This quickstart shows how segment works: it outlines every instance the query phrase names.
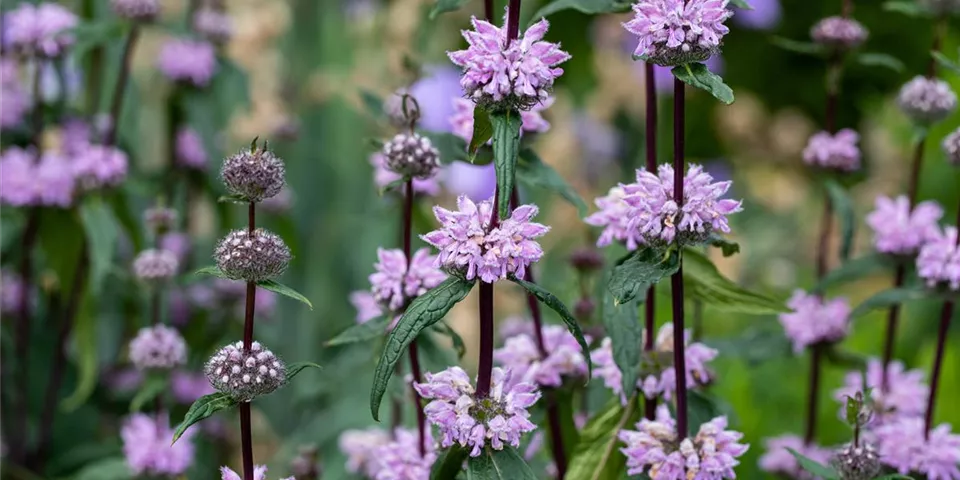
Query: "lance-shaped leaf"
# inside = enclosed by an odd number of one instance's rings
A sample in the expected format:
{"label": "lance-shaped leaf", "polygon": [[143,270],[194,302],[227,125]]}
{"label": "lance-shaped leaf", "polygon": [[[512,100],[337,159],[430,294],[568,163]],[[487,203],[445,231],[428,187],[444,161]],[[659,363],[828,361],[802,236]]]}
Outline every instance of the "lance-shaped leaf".
{"label": "lance-shaped leaf", "polygon": [[585,359],[588,365],[588,380],[592,374],[592,363],[589,348],[584,338],[580,327],[575,318],[563,302],[559,300],[556,296],[536,284],[511,275],[509,279],[522,287],[529,293],[533,295],[541,302],[556,312],[561,318],[565,324],[569,332],[575,337],[581,348]]}
{"label": "lance-shaped leaf", "polygon": [[580,217],[585,216],[588,210],[587,205],[573,187],[555,170],[550,166],[544,163],[532,149],[526,148],[520,152],[516,175],[517,180],[530,187],[546,189],[557,194],[577,208]]}
{"label": "lance-shaped leaf", "polygon": [[620,442],[617,435],[623,428],[631,428],[641,418],[635,397],[630,399],[624,406],[618,398],[611,399],[605,407],[589,420],[581,432],[579,445],[571,457],[566,478],[582,480],[620,480],[626,473],[625,456],[619,452]]}
{"label": "lance-shaped leaf", "polygon": [[722,102],[728,105],[734,103],[734,95],[732,89],[724,83],[721,77],[709,71],[706,65],[699,63],[693,63],[676,66],[671,70],[674,76],[683,82],[692,86],[705,90]]}
{"label": "lance-shaped leaf", "polygon": [[471,164],[482,146],[486,145],[493,135],[493,127],[491,120],[490,113],[486,110],[478,106],[474,108],[473,117],[473,130],[470,142],[468,148],[468,152],[470,156]]}
{"label": "lance-shaped leaf", "polygon": [[[312,310],[313,308],[312,303],[304,296],[292,288],[270,279],[257,282],[255,283],[260,287],[273,292],[299,301],[305,304]],[[200,276],[212,276],[231,280],[216,266],[206,266],[195,271],[194,274]]]}
{"label": "lance-shaped leaf", "polygon": [[319,370],[323,370],[321,366],[315,363],[309,362],[299,362],[286,365],[286,375],[285,379],[288,382],[305,369],[310,368],[314,368]]}
{"label": "lance-shaped leaf", "polygon": [[923,18],[932,16],[931,12],[918,2],[909,0],[896,0],[883,3],[883,9],[887,11],[900,13],[915,18]]}
{"label": "lance-shaped leaf", "polygon": [[468,477],[472,480],[537,480],[537,477],[515,449],[506,445],[503,450],[494,450],[487,446],[479,456],[469,458],[467,464]]}
{"label": "lance-shaped leaf", "polygon": [[715,265],[701,253],[692,249],[686,249],[683,256],[684,278],[685,286],[689,291],[692,297],[703,301],[710,306],[726,312],[762,315],[767,314],[778,314],[786,311],[783,303],[758,293],[743,288],[720,274]]}
{"label": "lance-shaped leaf", "polygon": [[437,0],[429,14],[429,19],[434,20],[437,16],[441,14],[458,10],[469,1],[467,0]]}
{"label": "lance-shaped leaf", "polygon": [[641,350],[643,339],[643,327],[638,317],[638,309],[640,302],[631,301],[618,306],[611,295],[603,295],[602,314],[603,325],[607,335],[611,340],[611,346],[614,361],[621,372],[623,392],[627,395],[636,390],[636,384],[639,373]]}
{"label": "lance-shaped leaf", "polygon": [[111,209],[107,205],[99,196],[93,196],[84,200],[79,209],[80,218],[86,235],[86,244],[90,261],[90,277],[89,286],[91,295],[99,295],[104,281],[113,264],[113,258],[116,251],[116,244],[119,237],[119,224]]}
{"label": "lance-shaped leaf", "polygon": [[772,44],[785,50],[806,55],[819,56],[823,56],[826,50],[822,45],[810,42],[802,42],[783,37],[775,36],[771,40]]}
{"label": "lance-shaped leaf", "polygon": [[907,287],[893,288],[882,291],[870,297],[855,308],[850,315],[851,320],[859,317],[874,309],[887,308],[895,305],[913,301],[927,299],[936,297],[937,293],[919,286]]}
{"label": "lance-shaped leaf", "polygon": [[189,427],[211,416],[215,413],[222,410],[233,408],[239,404],[238,402],[225,393],[221,392],[217,392],[212,394],[204,396],[194,402],[188,410],[184,418],[176,429],[171,443],[175,443]]}
{"label": "lance-shaped leaf", "polygon": [[903,63],[898,59],[888,54],[873,52],[866,52],[858,55],[857,60],[861,65],[870,66],[875,66],[884,67],[898,73],[902,72],[905,68]]}
{"label": "lance-shaped leaf", "polygon": [[834,210],[840,222],[842,240],[840,250],[840,256],[841,260],[846,261],[851,254],[856,224],[856,216],[853,205],[853,202],[844,188],[838,183],[831,179],[824,183]]}
{"label": "lance-shaped leaf", "polygon": [[740,245],[736,242],[728,240],[716,234],[711,234],[708,240],[709,245],[720,249],[724,257],[729,257],[738,253],[740,253]]}
{"label": "lance-shaped leaf", "polygon": [[541,8],[531,17],[532,21],[536,21],[560,11],[571,9],[582,13],[589,14],[621,13],[629,11],[631,2],[624,0],[554,0]]}
{"label": "lance-shaped leaf", "polygon": [[438,455],[432,466],[430,474],[430,480],[442,480],[455,479],[460,472],[463,471],[463,465],[467,458],[469,450],[455,443],[454,445],[443,451]]}
{"label": "lance-shaped leaf", "polygon": [[744,0],[730,0],[730,4],[738,8],[746,10],[753,10],[753,7],[748,3]]}
{"label": "lance-shaped leaf", "polygon": [[363,323],[354,325],[342,332],[324,344],[328,347],[337,346],[366,341],[381,337],[386,333],[386,329],[392,319],[387,316],[381,316]]}
{"label": "lance-shaped leaf", "polygon": [[665,252],[650,248],[643,247],[630,253],[615,266],[606,287],[613,296],[616,304],[623,304],[637,297],[637,295],[664,278],[676,273],[680,266],[680,257],[676,249],[670,249]]}
{"label": "lance-shaped leaf", "polygon": [[897,267],[897,261],[894,257],[884,254],[878,252],[874,252],[846,262],[826,274],[820,281],[814,291],[825,291],[830,288],[888,269]]}
{"label": "lance-shaped leaf", "polygon": [[497,187],[498,215],[502,220],[510,215],[510,199],[514,186],[516,167],[518,158],[522,120],[519,111],[512,110],[510,111],[493,113],[489,116],[493,126],[493,144],[494,162],[497,180]]}
{"label": "lance-shaped leaf", "polygon": [[952,60],[941,52],[935,50],[931,52],[931,54],[935,61],[941,66],[956,73],[960,73],[960,60]]}
{"label": "lance-shaped leaf", "polygon": [[433,327],[437,332],[450,338],[452,344],[457,353],[458,359],[462,359],[466,352],[466,347],[463,338],[451,327],[445,322],[439,322]]}
{"label": "lance-shaped leaf", "polygon": [[802,455],[791,448],[786,449],[796,458],[802,469],[820,478],[827,480],[839,480],[840,476],[834,469]]}
{"label": "lance-shaped leaf", "polygon": [[473,287],[474,282],[451,276],[438,286],[417,298],[412,302],[389,335],[376,368],[370,402],[371,412],[374,419],[379,421],[379,408],[385,391],[396,364],[405,352],[410,343],[416,339],[420,332],[439,322],[454,305],[462,300]]}

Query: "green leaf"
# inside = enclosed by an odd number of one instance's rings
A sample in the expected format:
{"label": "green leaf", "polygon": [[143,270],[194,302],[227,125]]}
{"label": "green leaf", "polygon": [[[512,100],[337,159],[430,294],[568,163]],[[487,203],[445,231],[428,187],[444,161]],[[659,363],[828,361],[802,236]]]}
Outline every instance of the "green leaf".
{"label": "green leaf", "polygon": [[493,127],[493,141],[494,163],[496,172],[497,186],[498,215],[501,220],[510,215],[510,200],[514,186],[515,174],[519,150],[520,131],[522,126],[522,120],[519,111],[514,110],[510,111],[492,113],[490,117]]}
{"label": "green leaf", "polygon": [[219,392],[201,397],[192,404],[185,415],[182,421],[175,430],[171,444],[175,443],[189,427],[211,416],[215,413],[219,411],[232,408],[240,404],[226,393]]}
{"label": "green leaf", "polygon": [[95,297],[87,292],[83,299],[73,330],[73,340],[79,379],[73,393],[62,401],[61,408],[66,412],[71,412],[84,405],[96,387],[99,373],[99,346],[97,328],[99,318],[97,304],[100,297]]}
{"label": "green leaf", "polygon": [[587,214],[588,208],[586,204],[573,187],[554,169],[540,159],[536,152],[529,148],[524,148],[520,153],[516,172],[517,180],[530,187],[546,189],[559,195],[577,208],[579,217],[583,217]]}
{"label": "green leaf", "polygon": [[38,215],[39,226],[38,241],[43,254],[45,268],[55,274],[60,291],[67,295],[71,292],[74,282],[77,278],[77,267],[82,266],[81,258],[85,249],[93,247],[86,246],[87,237],[84,226],[77,215],[71,210],[51,209],[35,209],[27,215]]}
{"label": "green leaf", "polygon": [[685,285],[690,292],[691,297],[703,300],[709,306],[725,312],[761,315],[782,313],[786,311],[783,302],[778,301],[761,294],[744,289],[732,281],[721,275],[714,264],[700,252],[692,249],[685,249],[683,256],[683,268]]}
{"label": "green leaf", "polygon": [[480,480],[537,480],[537,477],[513,447],[507,446],[502,450],[494,450],[487,446],[479,456],[469,458],[467,464],[468,474],[471,479]]}
{"label": "green leaf", "polygon": [[553,391],[547,392],[548,397],[546,401],[555,402],[559,420],[560,437],[564,447],[564,452],[574,452],[578,445],[581,438],[574,420],[575,412],[573,391],[569,389],[553,389]]}
{"label": "green leaf", "polygon": [[228,277],[216,266],[205,266],[195,271],[193,275],[202,276],[211,276],[219,278],[228,279]]}
{"label": "green leaf", "polygon": [[688,430],[688,435],[692,437],[698,433],[701,425],[719,416],[723,415],[715,401],[706,395],[696,390],[689,390],[687,400]]}
{"label": "green leaf", "polygon": [[386,334],[386,330],[391,320],[390,316],[381,316],[363,323],[354,325],[345,330],[324,344],[326,347],[330,347],[362,342],[381,337]]}
{"label": "green leaf", "polygon": [[320,370],[324,369],[320,365],[310,362],[295,362],[297,363],[287,364],[286,367],[286,381],[288,382],[294,378],[298,374],[302,371],[307,368],[314,368]]}
{"label": "green leaf", "polygon": [[852,248],[856,225],[856,215],[854,209],[853,202],[844,188],[838,183],[832,180],[825,181],[825,184],[829,198],[833,205],[833,209],[838,217],[840,222],[842,239],[840,250],[840,256],[841,260],[845,261],[849,258]]}
{"label": "green leaf", "polygon": [[571,9],[588,15],[612,13],[621,13],[629,11],[631,3],[623,0],[555,0],[541,8],[531,17],[534,22],[560,11]]}
{"label": "green leaf", "polygon": [[135,478],[134,474],[130,469],[126,459],[123,457],[111,457],[87,465],[70,479],[74,480],[127,480]]}
{"label": "green leaf", "polygon": [[896,266],[896,261],[892,256],[876,252],[847,261],[837,268],[827,273],[820,281],[814,291],[825,291],[829,288],[862,278],[868,275],[887,269],[892,268]]}
{"label": "green leaf", "polygon": [[384,104],[384,100],[377,94],[369,90],[361,89],[359,93],[362,102],[365,108],[370,115],[376,118],[381,118],[385,117]]}
{"label": "green leaf", "polygon": [[257,282],[257,286],[273,292],[299,301],[307,305],[312,311],[313,309],[312,303],[304,296],[292,288],[270,279]]}
{"label": "green leaf", "polygon": [[889,474],[878,477],[872,480],[914,480],[913,477],[897,474]]}
{"label": "green leaf", "polygon": [[439,322],[454,305],[462,300],[472,289],[474,282],[451,276],[437,287],[416,298],[409,306],[389,335],[376,368],[370,400],[371,413],[374,419],[379,421],[379,409],[382,399],[395,366],[411,342],[415,340],[421,331]]}
{"label": "green leaf", "polygon": [[220,203],[230,203],[243,204],[247,204],[250,202],[244,196],[236,194],[226,194],[218,197],[217,201]]}
{"label": "green leaf", "polygon": [[709,245],[720,248],[723,256],[727,258],[740,252],[740,245],[736,242],[728,240],[715,234],[711,234],[708,240]]}
{"label": "green leaf", "polygon": [[97,47],[113,43],[119,44],[123,42],[123,38],[129,29],[128,22],[121,21],[118,17],[111,16],[103,20],[82,22],[70,31],[74,39],[74,43],[70,50],[70,55],[77,59],[81,58],[87,53]]}
{"label": "green leaf", "polygon": [[802,455],[791,448],[786,449],[796,458],[802,469],[818,477],[820,477],[826,480],[839,480],[840,476],[834,469]]}
{"label": "green leaf", "polygon": [[631,301],[624,304],[617,305],[612,295],[603,295],[602,314],[603,325],[607,335],[611,340],[613,359],[621,372],[623,393],[629,394],[635,390],[639,371],[641,352],[641,347],[643,340],[643,326],[638,317],[639,301]]}
{"label": "green leaf", "polygon": [[491,120],[490,113],[486,110],[480,107],[475,107],[473,114],[473,130],[470,142],[468,148],[471,164],[482,146],[486,145],[493,135],[493,127]]}
{"label": "green leaf", "polygon": [[806,55],[821,56],[826,52],[823,46],[810,42],[802,42],[778,36],[771,37],[771,43],[776,46],[785,50]]}
{"label": "green leaf", "polygon": [[952,60],[948,57],[942,53],[938,51],[932,51],[931,54],[937,63],[941,66],[956,73],[960,73],[960,63],[956,60]]}
{"label": "green leaf", "polygon": [[447,449],[441,451],[431,468],[430,477],[431,480],[446,480],[455,479],[458,474],[463,471],[463,465],[467,458],[469,450],[456,444]]}
{"label": "green leaf", "polygon": [[894,1],[888,1],[883,4],[883,9],[887,11],[900,13],[911,17],[920,18],[928,17],[932,16],[929,11],[917,2],[910,0],[896,0]]}
{"label": "green leaf", "polygon": [[671,70],[674,76],[684,82],[692,86],[705,90],[722,102],[728,105],[734,103],[734,95],[730,87],[725,84],[720,76],[713,73],[708,70],[707,66],[701,63],[693,63],[676,66]]}
{"label": "green leaf", "polygon": [[99,295],[104,281],[113,264],[113,260],[119,235],[119,229],[118,222],[112,211],[99,196],[89,196],[79,206],[79,214],[86,236],[86,246],[90,260],[90,273],[89,288],[92,295]]}
{"label": "green leaf", "polygon": [[936,297],[936,292],[920,287],[902,287],[898,288],[893,288],[882,291],[870,297],[855,308],[850,315],[851,320],[859,317],[874,309],[887,308],[895,305],[918,300],[922,300]]}
{"label": "green leaf", "polygon": [[865,53],[862,53],[857,56],[857,60],[861,65],[870,66],[875,66],[884,67],[898,73],[904,71],[905,66],[900,60],[888,54],[873,52],[869,52]]}
{"label": "green leaf", "polygon": [[556,312],[561,318],[565,324],[569,332],[575,337],[581,348],[588,365],[588,380],[592,375],[592,364],[589,347],[583,336],[581,329],[575,318],[565,305],[554,295],[537,284],[527,281],[511,275],[509,279],[522,287],[529,293],[533,295],[541,302]]}
{"label": "green leaf", "polygon": [[644,247],[630,253],[615,266],[609,279],[607,287],[614,298],[616,304],[623,304],[635,298],[639,293],[644,291],[664,278],[676,273],[680,266],[680,257],[676,249],[670,249],[664,252],[651,248]]}
{"label": "green leaf", "polygon": [[458,10],[470,0],[437,0],[434,6],[429,13],[429,19],[434,20],[437,16],[441,14]]}
{"label": "green leaf", "polygon": [[753,7],[744,0],[730,0],[730,4],[738,8],[748,10],[753,10]]}
{"label": "green leaf", "polygon": [[434,327],[435,330],[444,335],[449,337],[457,354],[458,359],[462,359],[466,352],[466,347],[463,338],[451,327],[445,322],[442,321],[437,323]]}
{"label": "green leaf", "polygon": [[636,408],[635,398],[631,398],[626,405],[621,405],[619,398],[612,398],[603,409],[595,414],[581,431],[579,444],[571,457],[566,478],[580,480],[621,480],[626,473],[625,458],[619,451],[620,442],[618,438],[619,431],[624,428],[631,428],[640,418],[640,409]]}
{"label": "green leaf", "polygon": [[139,412],[146,403],[156,398],[164,392],[168,387],[169,383],[169,379],[167,375],[153,374],[147,376],[144,382],[130,403],[130,412]]}
{"label": "green leaf", "polygon": [[409,179],[402,177],[396,180],[395,180],[380,188],[378,193],[381,196],[391,191],[403,188]]}

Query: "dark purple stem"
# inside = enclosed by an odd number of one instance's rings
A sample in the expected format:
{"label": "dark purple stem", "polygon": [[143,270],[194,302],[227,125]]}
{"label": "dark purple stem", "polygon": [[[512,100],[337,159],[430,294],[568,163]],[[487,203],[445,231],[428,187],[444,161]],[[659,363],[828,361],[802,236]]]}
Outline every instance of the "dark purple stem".
{"label": "dark purple stem", "polygon": [[[644,66],[645,72],[645,90],[646,112],[645,136],[646,150],[646,171],[656,173],[657,167],[656,133],[657,127],[657,98],[654,65],[647,62]],[[652,285],[646,292],[644,326],[644,341],[643,350],[648,353],[652,351],[655,327],[655,289]],[[657,399],[644,396],[644,417],[652,421],[655,417]]]}
{"label": "dark purple stem", "polygon": [[111,147],[115,145],[120,116],[122,109],[124,94],[129,77],[131,60],[133,51],[139,36],[139,27],[134,23],[126,39],[122,56],[121,66],[118,76],[117,82],[111,104],[109,121],[110,123],[102,143],[107,146]]}
{"label": "dark purple stem", "polygon": [[[936,352],[931,374],[930,390],[925,415],[925,439],[929,441],[929,436],[932,425],[940,379],[943,360],[949,326],[953,316],[955,305],[953,299],[948,299],[944,304],[941,315],[938,332]],[[954,224],[960,227],[960,205],[958,205],[957,217]],[[960,246],[960,235],[958,235],[956,241]]]}
{"label": "dark purple stem", "polygon": [[[671,278],[674,339],[674,363],[676,378],[676,418],[678,441],[683,440],[688,435],[687,410],[687,395],[685,353],[684,296],[682,266]],[[679,205],[683,205],[684,191],[683,185],[684,171],[685,86],[681,80],[674,78],[674,156],[673,160],[674,176],[674,201]]]}
{"label": "dark purple stem", "polygon": [[[407,262],[407,270],[409,270],[412,256],[412,215],[414,199],[413,179],[408,179],[405,184],[405,194],[403,212],[403,237],[402,241],[404,256]],[[417,416],[418,430],[418,446],[421,457],[426,455],[426,419],[416,390],[411,387]],[[418,383],[422,382],[416,339],[409,345],[408,350],[411,367],[411,372],[414,382]],[[413,128],[413,121],[411,121],[411,131]]]}
{"label": "dark purple stem", "polygon": [[494,20],[494,4],[493,0],[484,0],[484,14],[487,21],[492,23]]}
{"label": "dark purple stem", "polygon": [[807,411],[804,440],[805,444],[810,445],[814,441],[816,432],[816,422],[818,406],[822,352],[823,346],[818,344],[811,347],[810,351],[811,357],[809,384],[809,393],[807,407]]}
{"label": "dark purple stem", "polygon": [[[251,412],[251,402],[243,402],[239,406],[241,433],[241,440],[243,475],[243,480],[254,480],[254,467],[252,443]],[[248,281],[246,287],[246,295],[245,316],[243,338],[243,348],[246,353],[250,352],[253,340],[255,304],[256,300],[256,282]],[[248,206],[248,233],[252,235],[255,229],[255,202],[250,202]]]}
{"label": "dark purple stem", "polygon": [[[477,398],[484,398],[489,396],[491,385],[492,367],[494,344],[493,288],[493,284],[481,281],[479,285],[480,343],[478,373],[476,394]],[[496,208],[492,216],[496,218]]]}
{"label": "dark purple stem", "polygon": [[519,32],[519,17],[521,0],[509,0],[507,24],[506,26],[507,30],[508,46],[510,41],[518,38]]}

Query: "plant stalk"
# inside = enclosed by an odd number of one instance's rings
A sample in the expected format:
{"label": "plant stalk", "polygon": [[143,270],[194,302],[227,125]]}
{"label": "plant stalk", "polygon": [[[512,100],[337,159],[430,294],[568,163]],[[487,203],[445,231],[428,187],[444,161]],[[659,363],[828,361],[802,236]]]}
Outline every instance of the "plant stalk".
{"label": "plant stalk", "polygon": [[[405,194],[403,212],[403,237],[402,241],[404,257],[407,263],[407,271],[409,271],[412,260],[412,215],[414,199],[413,179],[408,179],[405,183]],[[418,446],[421,457],[426,456],[426,420],[418,394],[411,384],[411,388],[417,417],[418,433]],[[414,382],[420,383],[422,379],[416,339],[407,347],[411,366],[411,373]]]}
{"label": "plant stalk", "polygon": [[[688,433],[687,391],[686,376],[684,310],[684,293],[682,265],[671,278],[674,339],[674,365],[676,377],[676,419],[678,441],[684,440]],[[674,156],[673,160],[674,176],[674,201],[679,205],[683,205],[684,191],[683,184],[685,165],[684,156],[685,110],[685,85],[681,80],[674,78]]]}
{"label": "plant stalk", "polygon": [[113,147],[116,143],[119,118],[122,112],[122,108],[124,95],[129,78],[132,54],[139,36],[139,28],[137,24],[133,24],[125,42],[121,64],[116,86],[114,92],[114,96],[111,102],[110,115],[109,119],[110,123],[107,131],[104,136],[103,144],[109,147]]}
{"label": "plant stalk", "polygon": [[[646,171],[656,174],[657,168],[657,151],[656,147],[657,139],[657,102],[655,70],[653,63],[645,63],[644,68],[645,78],[645,115]],[[643,351],[648,354],[654,350],[655,320],[655,288],[652,284],[647,291],[644,309],[644,330]],[[644,416],[649,420],[654,420],[657,401],[656,397],[652,398],[643,395],[644,403]]]}
{"label": "plant stalk", "polygon": [[[243,402],[239,406],[241,433],[241,442],[243,473],[243,480],[254,480],[254,466],[252,444],[251,409],[251,402]],[[250,353],[252,346],[253,338],[256,295],[256,282],[247,281],[246,295],[245,316],[243,338],[243,346],[245,353]],[[251,236],[255,230],[255,202],[249,202],[248,209],[248,232]]]}
{"label": "plant stalk", "polygon": [[[493,284],[481,281],[479,285],[480,341],[478,374],[476,394],[477,398],[484,398],[490,395],[494,341],[493,290]],[[493,213],[494,219],[497,215],[495,208]]]}
{"label": "plant stalk", "polygon": [[[932,425],[936,402],[936,398],[939,387],[942,365],[945,352],[946,342],[949,326],[953,316],[955,305],[953,299],[949,299],[945,301],[941,314],[938,332],[936,352],[931,374],[930,392],[929,393],[925,415],[925,439],[929,441],[929,436]],[[960,229],[960,205],[958,205],[957,217],[954,224]],[[955,245],[960,246],[960,234],[958,234]]]}

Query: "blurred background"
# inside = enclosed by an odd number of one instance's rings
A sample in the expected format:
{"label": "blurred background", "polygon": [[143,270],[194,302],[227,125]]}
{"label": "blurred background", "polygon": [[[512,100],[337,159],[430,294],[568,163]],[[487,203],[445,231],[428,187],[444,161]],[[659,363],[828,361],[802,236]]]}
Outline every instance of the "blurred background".
{"label": "blurred background", "polygon": [[[262,295],[255,337],[289,361],[314,361],[324,366],[254,404],[255,457],[271,466],[271,476],[288,473],[288,463],[302,445],[317,445],[325,478],[348,478],[336,442],[341,431],[373,424],[367,404],[379,342],[326,349],[323,343],[356,322],[350,292],[366,289],[378,246],[399,246],[399,202],[393,193],[380,194],[374,180],[372,139],[390,138],[395,132],[375,102],[406,86],[419,101],[426,130],[449,131],[454,98],[459,97],[458,74],[444,53],[466,45],[459,33],[483,9],[480,0],[468,1],[462,10],[428,19],[433,0],[233,0],[224,3],[233,23],[233,35],[220,49],[217,73],[207,89],[179,90],[156,71],[158,53],[165,40],[188,34],[186,0],[165,0],[158,23],[144,27],[132,61],[132,77],[119,130],[120,145],[131,158],[130,175],[111,204],[123,228],[103,296],[83,312],[67,345],[67,367],[45,477],[7,470],[15,478],[105,478],[104,467],[123,461],[117,431],[141,380],[126,358],[126,342],[146,320],[145,295],[130,281],[129,264],[144,242],[139,213],[162,197],[182,211],[183,272],[164,304],[165,316],[182,329],[190,347],[190,371],[197,372],[216,347],[241,336],[240,297],[188,273],[210,263],[215,240],[243,222],[243,207],[215,201],[223,193],[217,174],[221,160],[259,136],[287,163],[288,192],[257,219],[287,240],[296,258],[282,280],[312,300],[313,310],[285,297]],[[814,282],[814,251],[824,192],[800,160],[803,146],[824,121],[824,61],[775,46],[774,37],[808,41],[812,23],[839,12],[840,1],[753,0],[755,11],[736,11],[722,54],[710,64],[736,92],[736,103],[724,106],[702,91],[688,89],[687,161],[705,164],[714,177],[734,179],[731,197],[744,199],[744,212],[733,217],[733,239],[741,244],[742,254],[715,260],[725,275],[750,288],[784,299],[796,288],[810,288]],[[550,16],[549,39],[573,54],[555,88],[556,103],[544,114],[552,128],[529,140],[542,159],[562,174],[588,203],[617,182],[631,180],[645,153],[642,64],[630,60],[635,43],[620,25],[629,15],[590,16],[566,9]],[[843,78],[838,124],[860,131],[866,168],[849,183],[859,219],[854,257],[873,250],[862,219],[878,196],[903,192],[915,132],[893,102],[900,85],[926,69],[933,32],[929,21],[884,10],[878,1],[857,2],[854,16],[871,31],[863,51],[889,54],[903,63],[898,69],[849,61]],[[766,478],[755,466],[765,436],[802,431],[809,360],[793,354],[775,317],[731,315],[703,306],[703,342],[720,350],[712,394],[728,403],[733,428],[744,432],[751,448],[737,472],[742,479]],[[105,112],[122,49],[122,37],[106,32],[85,32],[45,94],[56,99],[65,88],[65,112]],[[568,260],[571,251],[592,243],[597,233],[583,223],[574,207],[547,192],[525,188],[520,195],[542,206],[538,220],[554,228],[542,241],[547,253],[537,272],[542,282],[571,306],[579,299],[582,284]],[[931,130],[918,198],[941,201],[952,220],[960,197],[960,181],[944,160],[939,141],[960,123],[959,113]],[[239,466],[236,416],[230,413],[204,425],[197,439],[198,457],[186,478],[215,480],[219,464]],[[896,355],[912,367],[930,370],[940,305],[920,303],[906,305]],[[457,162],[443,170],[440,195],[419,201],[416,231],[430,229],[432,203],[450,207],[459,193],[482,199],[493,192],[493,170]],[[828,362],[822,380],[819,441],[827,446],[850,438],[832,395],[851,365]],[[31,418],[38,417],[57,332],[42,320],[31,336]],[[937,420],[960,425],[960,411],[949,403],[960,395],[960,329],[953,328],[944,368]],[[199,132],[207,158],[203,168],[186,171],[171,165],[171,125],[188,126]],[[843,349],[868,357],[880,354],[885,312],[878,311],[856,320]],[[449,321],[466,341],[465,367],[475,368],[476,299],[469,297],[452,312]],[[891,285],[891,273],[882,273],[835,290],[854,304]],[[660,159],[670,157],[670,76],[660,76]],[[114,18],[106,0],[61,2],[96,26]],[[7,207],[2,213],[3,255],[15,250],[23,213]],[[497,287],[497,318],[525,314],[524,301],[513,288]],[[448,344],[424,353],[428,371],[457,360]],[[42,239],[53,249],[74,240],[67,224]],[[955,59],[960,43],[960,25],[953,22],[942,51]],[[44,295],[56,296],[58,271],[52,267],[40,277]],[[548,1],[524,0],[523,23]],[[63,142],[64,128],[47,128],[44,142]],[[5,146],[24,142],[15,131],[2,139]],[[184,414],[189,400],[171,410],[175,422]],[[3,349],[10,351],[13,341],[4,322]],[[657,315],[666,322],[671,314],[664,299]],[[101,78],[84,74],[102,62]],[[960,91],[960,76],[942,76]],[[599,381],[591,383],[599,399],[604,393]],[[596,313],[586,328],[597,331]],[[5,12],[20,2],[4,0]]]}

